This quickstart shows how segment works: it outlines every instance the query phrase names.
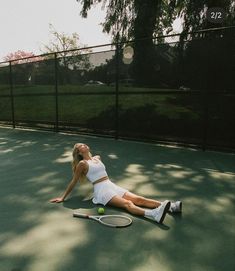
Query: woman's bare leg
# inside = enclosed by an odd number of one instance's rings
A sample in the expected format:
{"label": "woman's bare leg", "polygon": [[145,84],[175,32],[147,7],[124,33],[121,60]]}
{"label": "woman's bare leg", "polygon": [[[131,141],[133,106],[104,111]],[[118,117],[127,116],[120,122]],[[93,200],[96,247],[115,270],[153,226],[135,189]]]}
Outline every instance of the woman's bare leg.
{"label": "woman's bare leg", "polygon": [[[132,214],[137,215],[144,216],[148,218],[153,219],[157,222],[160,223],[162,223],[168,210],[169,210],[170,204],[170,202],[168,201],[164,202],[162,206],[156,209],[146,210],[142,208],[135,205],[132,201],[127,199],[123,197],[118,196],[114,196],[108,203],[108,205],[109,205],[125,209],[126,210]],[[153,204],[153,202],[148,199],[145,199],[147,203],[149,206]],[[155,205],[159,203],[158,202],[156,203],[155,201]],[[127,193],[127,197],[128,199],[128,195]]]}
{"label": "woman's bare leg", "polygon": [[128,200],[123,197],[118,196],[114,196],[108,203],[108,205],[114,206],[120,208],[122,208],[126,210],[132,214],[137,215],[144,216],[145,214],[145,210],[137,206],[130,200]]}
{"label": "woman's bare leg", "polygon": [[127,200],[132,201],[135,205],[144,207],[148,208],[152,208],[152,209],[157,207],[161,205],[161,202],[151,199],[140,196],[137,195],[128,191],[124,194],[123,198]]}

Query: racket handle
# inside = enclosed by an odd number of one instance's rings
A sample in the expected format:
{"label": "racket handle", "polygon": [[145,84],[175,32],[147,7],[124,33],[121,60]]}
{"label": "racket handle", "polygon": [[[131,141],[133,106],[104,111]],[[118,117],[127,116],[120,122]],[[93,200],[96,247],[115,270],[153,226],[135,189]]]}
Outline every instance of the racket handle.
{"label": "racket handle", "polygon": [[80,213],[75,213],[77,212],[73,213],[73,217],[87,218],[89,218],[89,215]]}

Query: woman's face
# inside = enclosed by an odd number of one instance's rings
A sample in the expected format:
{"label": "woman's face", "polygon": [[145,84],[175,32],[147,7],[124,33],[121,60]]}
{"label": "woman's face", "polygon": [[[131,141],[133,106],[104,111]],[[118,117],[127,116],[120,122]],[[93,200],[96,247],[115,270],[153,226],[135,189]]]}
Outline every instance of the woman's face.
{"label": "woman's face", "polygon": [[79,154],[83,154],[89,152],[90,149],[88,145],[82,143],[78,143],[77,145],[76,143],[76,149],[78,150]]}

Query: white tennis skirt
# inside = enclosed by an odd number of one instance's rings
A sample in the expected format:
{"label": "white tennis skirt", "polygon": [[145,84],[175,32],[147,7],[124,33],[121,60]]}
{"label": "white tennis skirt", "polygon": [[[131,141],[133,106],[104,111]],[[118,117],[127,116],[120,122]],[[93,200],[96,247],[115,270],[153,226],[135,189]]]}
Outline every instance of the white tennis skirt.
{"label": "white tennis skirt", "polygon": [[123,197],[123,196],[128,190],[121,187],[115,184],[109,180],[104,180],[106,181],[103,181],[94,185],[94,196],[92,200],[93,203],[96,204],[101,204],[106,205],[114,196],[118,196]]}

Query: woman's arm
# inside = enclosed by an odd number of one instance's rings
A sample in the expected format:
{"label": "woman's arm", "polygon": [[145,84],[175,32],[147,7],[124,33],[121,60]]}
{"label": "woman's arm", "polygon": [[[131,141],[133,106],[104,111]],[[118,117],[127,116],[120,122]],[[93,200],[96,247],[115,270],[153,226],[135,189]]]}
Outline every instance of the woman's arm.
{"label": "woman's arm", "polygon": [[85,170],[86,164],[85,166],[85,162],[81,161],[77,166],[73,177],[71,181],[68,185],[62,197],[59,197],[51,199],[50,202],[55,203],[59,203],[64,201],[65,199],[70,193],[73,189],[76,184],[81,176]]}

